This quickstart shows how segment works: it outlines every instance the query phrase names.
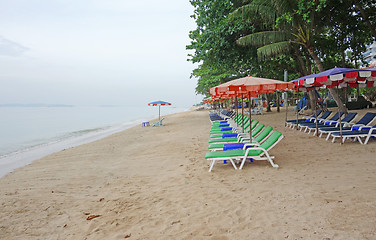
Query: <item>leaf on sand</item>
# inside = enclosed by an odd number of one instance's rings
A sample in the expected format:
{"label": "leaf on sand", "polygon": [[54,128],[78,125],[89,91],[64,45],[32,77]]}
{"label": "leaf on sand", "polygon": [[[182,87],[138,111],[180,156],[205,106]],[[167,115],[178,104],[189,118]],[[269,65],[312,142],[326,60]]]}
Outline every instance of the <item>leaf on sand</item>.
{"label": "leaf on sand", "polygon": [[86,220],[91,220],[95,218],[102,216],[100,215],[91,215],[89,216],[88,216]]}
{"label": "leaf on sand", "polygon": [[123,238],[127,238],[131,237],[131,233],[124,236],[126,237]]}

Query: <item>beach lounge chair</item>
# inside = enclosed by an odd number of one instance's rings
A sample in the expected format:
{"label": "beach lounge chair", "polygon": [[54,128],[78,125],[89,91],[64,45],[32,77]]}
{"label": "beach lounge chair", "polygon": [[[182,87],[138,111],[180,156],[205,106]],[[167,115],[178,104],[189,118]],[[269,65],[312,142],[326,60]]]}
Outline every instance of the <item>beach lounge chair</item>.
{"label": "beach lounge chair", "polygon": [[307,125],[311,125],[312,123],[316,123],[316,119],[318,123],[322,121],[325,121],[332,113],[332,111],[325,111],[322,115],[321,117],[313,118],[314,119],[308,122],[306,121],[307,122],[302,122],[297,125],[300,127],[300,131],[302,131]]}
{"label": "beach lounge chair", "polygon": [[[211,135],[211,137],[209,141],[209,143],[215,143],[234,142],[238,142],[240,139],[241,138],[247,135],[248,135],[250,130],[248,130],[244,133],[235,133],[219,134],[215,134]],[[250,129],[253,130],[255,127],[259,122],[258,120],[253,120]]]}
{"label": "beach lounge chair", "polygon": [[298,111],[298,116],[299,115],[305,114],[304,113],[307,108],[307,106],[304,106],[301,110],[300,108],[299,112],[297,106],[295,106],[293,110],[294,110],[295,113]]}
{"label": "beach lounge chair", "polygon": [[[355,140],[353,141],[358,140],[362,145],[363,143],[361,139],[363,137],[368,137],[365,142],[368,143],[369,138],[374,135],[376,135],[376,125],[373,126],[365,126],[361,127],[358,129],[353,129],[349,131],[346,131],[342,132],[342,143],[343,143],[348,139],[354,138],[353,139]],[[340,137],[340,132],[334,132],[331,134],[333,138],[333,143],[335,139],[336,138]]]}
{"label": "beach lounge chair", "polygon": [[[250,139],[248,138],[242,138],[239,142],[235,143],[218,143],[210,144],[207,148],[211,151],[221,151],[229,149],[242,149],[244,146],[244,144],[249,143]],[[252,131],[252,137],[254,137],[252,140],[253,145],[258,146],[267,139],[267,136],[269,136],[273,129],[271,126],[267,126],[259,133],[253,134],[257,131]]]}
{"label": "beach lounge chair", "polygon": [[[320,134],[319,137],[322,137],[322,135],[327,133],[331,131],[329,130],[332,129],[337,129],[337,126],[339,130],[339,121],[335,121],[337,122],[333,122],[327,125],[319,126],[319,130]],[[348,124],[349,124],[354,120],[357,115],[357,113],[353,112],[349,113],[341,120],[341,122],[342,127],[348,126]],[[328,129],[329,131],[327,131]]]}
{"label": "beach lounge chair", "polygon": [[[230,124],[230,126],[221,127],[215,128],[211,128],[210,133],[211,134],[218,134],[229,133],[237,131],[242,131],[243,129],[245,130],[249,128],[250,122],[247,117],[247,121],[245,121],[243,125],[243,123],[236,125],[238,124]],[[253,124],[253,119],[252,122]]]}
{"label": "beach lounge chair", "polygon": [[247,120],[248,118],[245,116],[238,116],[234,121],[226,120],[222,121],[218,121],[213,123],[212,124],[211,130],[220,130],[225,127],[228,127],[237,125],[241,124]]}
{"label": "beach lounge chair", "polygon": [[255,115],[260,114],[262,114],[263,107],[256,107],[252,109],[251,110],[251,114]]}
{"label": "beach lounge chair", "polygon": [[163,126],[162,121],[165,119],[163,118],[159,120],[160,121],[155,122],[151,125],[152,127],[157,126]]}
{"label": "beach lounge chair", "polygon": [[210,173],[216,161],[220,161],[229,160],[232,164],[235,169],[237,169],[234,161],[240,161],[241,163],[239,169],[242,169],[247,159],[257,160],[265,160],[269,162],[273,167],[279,167],[273,161],[274,156],[269,155],[268,151],[274,147],[283,137],[282,133],[275,131],[269,136],[267,140],[257,147],[249,147],[248,149],[246,144],[243,149],[239,149],[226,151],[218,151],[210,152],[206,153],[205,158],[210,161],[210,166],[209,171]]}
{"label": "beach lounge chair", "polygon": [[[363,132],[359,134],[356,136],[358,140],[361,144],[367,144],[370,138],[373,137],[373,138],[376,137],[376,130],[375,125],[373,128],[369,129],[367,134],[365,135],[364,136]],[[361,138],[364,137],[364,143]],[[365,129],[364,131],[366,131]]]}
{"label": "beach lounge chair", "polygon": [[[239,128],[234,128],[222,129],[226,131],[211,131],[210,134],[211,134],[210,137],[211,139],[218,138],[223,138],[223,135],[228,134],[242,133],[243,131],[243,127],[237,127]],[[258,120],[252,120],[252,122],[250,125],[249,120],[244,126],[244,133],[249,133],[250,129],[254,129],[259,122]],[[226,136],[229,137],[233,137],[231,136]]]}
{"label": "beach lounge chair", "polygon": [[[372,122],[376,119],[376,113],[368,112],[359,120],[359,121],[353,124],[351,123],[345,124],[343,128],[342,129],[342,133],[347,131],[358,130],[362,127],[366,126]],[[325,128],[325,132],[328,133],[326,140],[329,140],[333,133],[338,132],[340,133],[340,128],[338,127],[334,128]],[[336,136],[333,136],[332,142],[335,142],[335,139],[341,136],[334,135]]]}
{"label": "beach lounge chair", "polygon": [[[334,116],[327,120],[320,120],[318,124],[317,123],[317,127],[328,126],[332,126],[333,128],[339,119],[339,116],[341,116],[343,115],[342,111],[339,115],[339,112],[336,112],[336,114]],[[303,128],[305,128],[304,132],[307,132],[307,130],[309,135],[313,129],[314,130],[314,136],[316,132],[316,123],[314,122],[315,123],[308,124],[303,126]]]}
{"label": "beach lounge chair", "polygon": [[[311,115],[313,116],[308,117],[304,117],[300,119],[288,120],[285,122],[286,127],[293,128],[298,124],[302,122],[309,122],[313,121],[314,118],[315,120],[315,114],[315,113]],[[318,117],[322,112],[322,110],[317,110],[316,113]]]}

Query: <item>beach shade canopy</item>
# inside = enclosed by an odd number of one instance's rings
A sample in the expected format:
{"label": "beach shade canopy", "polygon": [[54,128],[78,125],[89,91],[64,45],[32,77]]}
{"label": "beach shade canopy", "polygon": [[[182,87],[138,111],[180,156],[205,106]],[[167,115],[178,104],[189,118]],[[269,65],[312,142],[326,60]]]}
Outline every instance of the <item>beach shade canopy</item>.
{"label": "beach shade canopy", "polygon": [[315,74],[308,75],[291,81],[294,85],[299,91],[308,91],[316,87],[320,87],[325,86],[328,88],[332,88],[336,87],[343,88],[348,86],[353,87],[359,85],[359,87],[369,87],[376,86],[376,69],[362,69],[340,68],[333,68],[328,70]]}
{"label": "beach shade canopy", "polygon": [[[242,97],[244,96],[249,99],[249,116],[251,122],[251,107],[250,100],[251,102],[251,97],[255,97],[262,94],[275,92],[277,90],[286,91],[293,88],[293,84],[290,82],[281,81],[277,80],[249,76],[233,80],[209,89],[209,93],[213,98],[220,97],[226,99],[234,97]],[[251,131],[250,132],[250,140],[252,140]],[[242,111],[243,113],[243,106]]]}
{"label": "beach shade canopy", "polygon": [[158,106],[159,108],[159,121],[160,119],[160,106],[172,105],[171,104],[171,103],[163,101],[156,101],[148,103],[149,106]]}
{"label": "beach shade canopy", "polygon": [[209,89],[209,94],[214,98],[222,97],[223,99],[235,97],[239,97],[243,94],[251,95],[251,97],[255,97],[262,94],[274,92],[277,90],[282,90],[280,91],[291,89],[293,88],[293,83],[270,79],[248,76],[242,78],[236,79],[219,85],[215,87]]}
{"label": "beach shade canopy", "polygon": [[[363,87],[371,87],[376,86],[376,69],[362,69],[340,68],[333,68],[328,70],[315,74],[308,75],[291,81],[294,85],[297,90],[306,92],[314,89],[317,87],[337,88],[356,87],[356,86]],[[342,144],[342,137],[341,118],[339,118],[340,126],[341,142]],[[338,115],[340,110],[338,109]],[[316,131],[318,133],[317,128]]]}

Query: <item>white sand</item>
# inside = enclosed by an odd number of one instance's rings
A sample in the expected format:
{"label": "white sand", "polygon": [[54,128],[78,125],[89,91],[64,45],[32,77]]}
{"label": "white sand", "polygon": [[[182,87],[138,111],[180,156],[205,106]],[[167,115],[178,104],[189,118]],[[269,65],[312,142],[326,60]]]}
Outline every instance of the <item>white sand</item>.
{"label": "white sand", "polygon": [[[272,112],[254,118],[282,132],[286,136],[271,152],[280,168],[276,169],[266,162],[257,162],[245,165],[243,170],[234,170],[230,164],[216,164],[212,172],[208,174],[208,162],[204,158],[208,144],[210,124],[207,111],[196,111],[177,114],[166,117],[164,127],[154,128],[135,127],[101,140],[53,154],[16,170],[0,179],[0,239],[218,239],[376,239],[376,168],[375,139],[366,146],[355,142],[348,142],[343,145],[330,143],[321,138],[284,128],[285,113]],[[90,215],[101,215],[91,220],[86,220]],[[291,112],[289,119],[295,118]]]}

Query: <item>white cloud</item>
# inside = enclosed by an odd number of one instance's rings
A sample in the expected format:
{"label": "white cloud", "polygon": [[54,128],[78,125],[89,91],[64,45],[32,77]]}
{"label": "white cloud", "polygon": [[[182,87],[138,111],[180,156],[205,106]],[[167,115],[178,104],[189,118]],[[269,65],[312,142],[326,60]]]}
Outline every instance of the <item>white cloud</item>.
{"label": "white cloud", "polygon": [[0,55],[11,56],[21,56],[25,51],[29,50],[28,48],[23,46],[20,44],[13,41],[7,39],[1,36],[0,37]]}

